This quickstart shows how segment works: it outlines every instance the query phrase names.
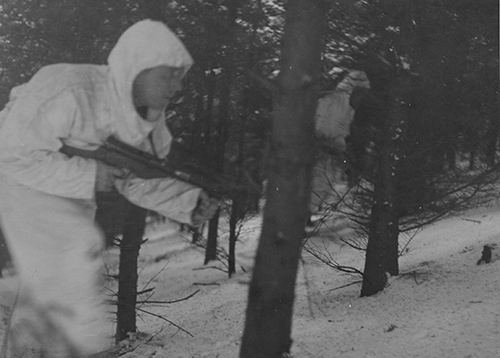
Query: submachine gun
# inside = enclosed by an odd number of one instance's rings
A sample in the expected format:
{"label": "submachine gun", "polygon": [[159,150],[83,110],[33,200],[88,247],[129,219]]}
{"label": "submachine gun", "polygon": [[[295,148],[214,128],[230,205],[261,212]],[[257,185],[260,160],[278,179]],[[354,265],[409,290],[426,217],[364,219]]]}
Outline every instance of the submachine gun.
{"label": "submachine gun", "polygon": [[126,169],[138,177],[145,179],[169,177],[175,178],[198,187],[206,191],[210,196],[221,199],[232,199],[246,193],[255,192],[257,186],[251,183],[245,184],[239,184],[226,176],[192,164],[187,161],[182,161],[177,160],[169,161],[168,156],[166,160],[162,160],[151,154],[143,151],[120,141],[113,137],[109,137],[101,146],[94,150],[86,150],[74,147],[64,144],[60,151],[64,154],[70,157],[77,156],[99,160],[111,166]]}

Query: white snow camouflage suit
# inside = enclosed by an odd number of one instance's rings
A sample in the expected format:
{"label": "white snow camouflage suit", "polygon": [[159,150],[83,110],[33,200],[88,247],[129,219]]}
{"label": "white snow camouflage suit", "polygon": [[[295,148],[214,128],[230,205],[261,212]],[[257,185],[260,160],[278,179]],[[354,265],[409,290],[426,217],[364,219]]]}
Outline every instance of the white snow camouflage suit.
{"label": "white snow camouflage suit", "polygon": [[[161,65],[184,68],[186,72],[192,64],[192,58],[179,40],[164,24],[144,19],[124,32],[111,52],[106,65],[64,64],[49,65],[39,70],[30,81],[12,90],[10,101],[0,115],[0,221],[21,281],[21,295],[13,320],[13,333],[24,324],[43,331],[49,327],[39,327],[43,322],[47,323],[82,355],[94,353],[104,349],[110,344],[110,333],[100,288],[102,234],[94,224],[96,164],[95,160],[76,157],[69,158],[58,151],[64,143],[84,149],[95,149],[111,134],[123,142],[151,152],[150,135],[157,154],[165,157],[169,150],[171,137],[163,119],[151,124],[137,114],[132,101],[132,82],[142,70]],[[145,180],[132,177],[115,182],[115,186],[123,195],[136,204],[156,211],[178,222],[189,223],[201,189],[172,179],[155,179]],[[52,334],[50,357],[66,357],[69,353],[57,345]]]}
{"label": "white snow camouflage suit", "polygon": [[[319,99],[315,115],[315,135],[317,140],[321,142],[324,146],[329,148],[330,151],[320,150],[317,156],[315,165],[313,168],[313,177],[310,210],[311,213],[316,213],[335,201],[334,192],[333,187],[338,181],[335,175],[338,165],[338,158],[345,149],[345,139],[350,133],[350,126],[354,118],[355,111],[350,104],[350,97],[355,87],[370,88],[370,84],[365,72],[357,70],[352,70],[338,85],[335,89]],[[338,152],[337,157],[328,152]]]}

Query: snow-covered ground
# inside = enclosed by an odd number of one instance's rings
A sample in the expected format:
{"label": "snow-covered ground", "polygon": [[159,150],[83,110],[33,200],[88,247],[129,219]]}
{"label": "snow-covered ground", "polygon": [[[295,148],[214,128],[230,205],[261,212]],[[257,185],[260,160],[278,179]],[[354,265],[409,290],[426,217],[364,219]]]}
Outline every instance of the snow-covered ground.
{"label": "snow-covered ground", "polygon": [[[360,284],[338,288],[359,279],[333,270],[306,254],[298,276],[293,332],[293,356],[297,358],[492,358],[500,356],[500,207],[493,205],[446,219],[427,227],[414,238],[407,253],[400,260],[401,276],[390,278],[389,286],[382,292],[372,297],[359,298]],[[250,270],[260,230],[260,218],[254,218],[245,225],[238,246],[238,273],[229,280],[224,272],[203,266],[203,253],[189,244],[190,238],[173,230],[159,227],[149,233],[150,241],[143,246],[140,257],[140,290],[154,287],[154,295],[149,300],[168,301],[184,298],[196,292],[191,298],[167,305],[144,305],[140,308],[170,320],[185,330],[181,330],[160,318],[141,312],[138,324],[141,332],[122,348],[124,358],[202,358],[237,358],[244,319]],[[364,256],[338,241],[328,230],[322,230],[319,236],[311,238],[312,242],[327,247],[340,264],[362,268]],[[15,287],[15,278],[0,279],[1,306],[5,311],[9,306],[8,288]],[[484,244],[496,245],[493,263],[476,266]],[[117,260],[117,252],[112,250],[105,256],[109,270],[113,273]],[[116,289],[109,283],[110,292]],[[110,322],[110,333],[115,328]]]}

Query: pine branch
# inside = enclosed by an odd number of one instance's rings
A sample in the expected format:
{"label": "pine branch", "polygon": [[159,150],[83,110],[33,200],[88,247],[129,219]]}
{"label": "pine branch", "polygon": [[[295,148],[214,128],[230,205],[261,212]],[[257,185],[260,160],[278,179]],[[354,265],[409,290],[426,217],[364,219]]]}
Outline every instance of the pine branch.
{"label": "pine branch", "polygon": [[168,301],[161,301],[151,300],[137,301],[137,304],[161,304],[163,305],[176,303],[187,300],[191,298],[201,291],[199,290],[196,291],[185,297],[174,300]]}
{"label": "pine branch", "polygon": [[179,325],[163,316],[143,309],[141,308],[137,308],[136,306],[136,310],[160,319],[163,320],[173,326],[192,337],[194,337],[194,335]]}

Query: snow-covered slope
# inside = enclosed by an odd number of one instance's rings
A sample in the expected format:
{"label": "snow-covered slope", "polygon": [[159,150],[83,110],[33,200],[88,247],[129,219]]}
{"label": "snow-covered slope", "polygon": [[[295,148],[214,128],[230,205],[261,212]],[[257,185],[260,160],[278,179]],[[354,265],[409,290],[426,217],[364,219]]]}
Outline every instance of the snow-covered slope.
{"label": "snow-covered slope", "polygon": [[[500,357],[500,208],[493,207],[473,210],[458,217],[448,218],[428,227],[417,235],[400,261],[401,276],[390,278],[390,285],[382,292],[372,297],[359,298],[360,284],[337,288],[359,279],[332,270],[305,254],[305,264],[301,266],[298,280],[293,332],[293,356],[299,358],[313,357],[318,358],[491,358]],[[242,332],[251,264],[259,233],[260,218],[255,218],[247,223],[237,246],[238,264],[247,269],[246,273],[241,270],[229,280],[221,270],[203,267],[203,252],[189,245],[189,237],[167,230],[166,236],[158,234],[162,228],[149,235],[156,238],[142,247],[140,259],[140,289],[155,287],[154,294],[149,300],[170,301],[185,297],[197,291],[194,296],[181,302],[165,305],[142,305],[142,309],[164,317],[180,326],[191,334],[180,330],[162,319],[141,312],[138,324],[142,333],[122,347],[123,357],[200,358],[234,358],[238,356],[239,342]],[[341,264],[362,268],[363,258],[361,254],[329,237],[327,231],[311,240],[325,244]],[[484,244],[497,245],[492,264],[476,265]],[[12,298],[6,291],[15,286],[14,278],[0,280],[1,303],[5,309]],[[116,265],[117,251],[110,251],[105,259],[111,272]],[[115,290],[110,282],[109,290]]]}

